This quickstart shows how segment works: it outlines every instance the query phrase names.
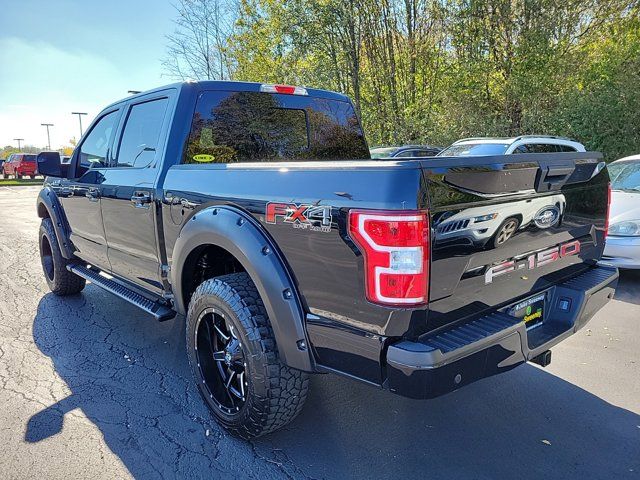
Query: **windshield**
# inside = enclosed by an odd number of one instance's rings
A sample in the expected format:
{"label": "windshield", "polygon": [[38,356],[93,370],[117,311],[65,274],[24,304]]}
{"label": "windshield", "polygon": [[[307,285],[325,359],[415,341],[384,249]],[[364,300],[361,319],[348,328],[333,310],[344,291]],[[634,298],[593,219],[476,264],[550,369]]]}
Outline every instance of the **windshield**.
{"label": "windshield", "polygon": [[441,152],[436,156],[478,156],[501,155],[505,153],[509,145],[508,143],[466,143],[462,144],[457,144],[450,146]]}
{"label": "windshield", "polygon": [[614,163],[608,166],[608,169],[611,180],[611,187],[613,190],[640,191],[640,162],[622,162],[620,163]]}
{"label": "windshield", "polygon": [[392,154],[398,149],[395,147],[383,147],[381,148],[375,148],[370,150],[370,154],[372,159],[391,158]]}

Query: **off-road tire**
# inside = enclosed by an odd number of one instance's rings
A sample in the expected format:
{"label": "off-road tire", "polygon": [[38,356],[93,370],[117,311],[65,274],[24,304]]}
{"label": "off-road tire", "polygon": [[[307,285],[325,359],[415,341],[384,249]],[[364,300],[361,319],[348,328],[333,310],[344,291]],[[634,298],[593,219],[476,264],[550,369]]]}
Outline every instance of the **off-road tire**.
{"label": "off-road tire", "polygon": [[86,283],[85,279],[67,270],[67,265],[71,262],[62,256],[51,218],[44,218],[41,222],[39,233],[39,245],[41,261],[45,278],[50,289],[53,293],[59,296],[63,296],[77,294],[85,287]]}
{"label": "off-road tire", "polygon": [[[292,421],[302,410],[308,391],[308,374],[284,365],[280,360],[274,334],[262,301],[254,284],[247,273],[242,272],[209,279],[198,286],[190,301],[187,316],[186,334],[187,352],[191,370],[203,398],[219,423],[234,434],[245,439],[261,436],[277,430]],[[204,311],[212,309],[220,312],[228,322],[232,324],[244,352],[246,363],[245,370],[248,381],[245,403],[238,412],[231,415],[218,406],[206,386],[199,366],[196,346],[196,329]]]}

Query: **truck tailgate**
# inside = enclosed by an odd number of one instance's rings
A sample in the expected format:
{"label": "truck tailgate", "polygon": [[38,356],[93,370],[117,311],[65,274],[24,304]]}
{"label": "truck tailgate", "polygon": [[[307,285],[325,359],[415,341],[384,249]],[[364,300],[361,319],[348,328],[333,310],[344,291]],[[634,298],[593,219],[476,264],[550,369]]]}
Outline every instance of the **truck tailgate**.
{"label": "truck tailgate", "polygon": [[442,157],[421,161],[428,186],[432,237],[430,298],[427,328],[431,330],[530,297],[571,276],[580,274],[596,264],[603,252],[608,204],[608,176],[600,153],[582,153],[532,154],[490,157]]}

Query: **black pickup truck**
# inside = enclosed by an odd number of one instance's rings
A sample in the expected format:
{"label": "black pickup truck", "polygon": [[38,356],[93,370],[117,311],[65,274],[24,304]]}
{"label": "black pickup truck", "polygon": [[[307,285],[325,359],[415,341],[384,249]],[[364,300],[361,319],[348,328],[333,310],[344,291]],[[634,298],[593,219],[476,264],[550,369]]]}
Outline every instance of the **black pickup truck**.
{"label": "black pickup truck", "polygon": [[410,398],[431,398],[529,361],[545,366],[550,360],[550,347],[579,330],[614,295],[618,271],[598,266],[605,242],[609,176],[599,153],[565,153],[372,161],[352,102],[341,94],[298,87],[235,82],[189,82],[160,88],[123,99],[102,111],[84,135],[67,166],[54,151],[38,155],[38,170],[48,177],[36,203],[42,221],[39,238],[43,269],[50,289],[58,295],[78,294],[88,280],[162,320],[186,319],[186,350],[199,391],[219,422],[245,439],[282,427],[300,412],[307,394],[309,373],[335,372]]}

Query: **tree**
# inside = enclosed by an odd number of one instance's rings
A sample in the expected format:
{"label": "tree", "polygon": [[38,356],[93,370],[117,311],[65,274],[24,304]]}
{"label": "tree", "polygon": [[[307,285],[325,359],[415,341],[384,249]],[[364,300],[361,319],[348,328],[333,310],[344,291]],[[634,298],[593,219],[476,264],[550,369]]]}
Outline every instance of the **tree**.
{"label": "tree", "polygon": [[639,67],[637,59],[640,5],[634,0],[405,0],[239,0],[237,21],[218,49],[226,60],[228,78],[269,83],[287,83],[339,91],[351,97],[362,120],[370,144],[427,143],[445,145],[463,136],[508,136],[528,133],[566,135],[604,152],[607,158],[640,150],[637,85]]}
{"label": "tree", "polygon": [[171,77],[182,80],[192,79],[197,80],[221,80],[230,77],[230,64],[226,52],[226,44],[236,18],[237,8],[233,2],[221,0],[179,0],[175,7],[177,15],[175,32],[167,36],[168,44],[168,50],[167,55],[163,62],[165,69]]}

